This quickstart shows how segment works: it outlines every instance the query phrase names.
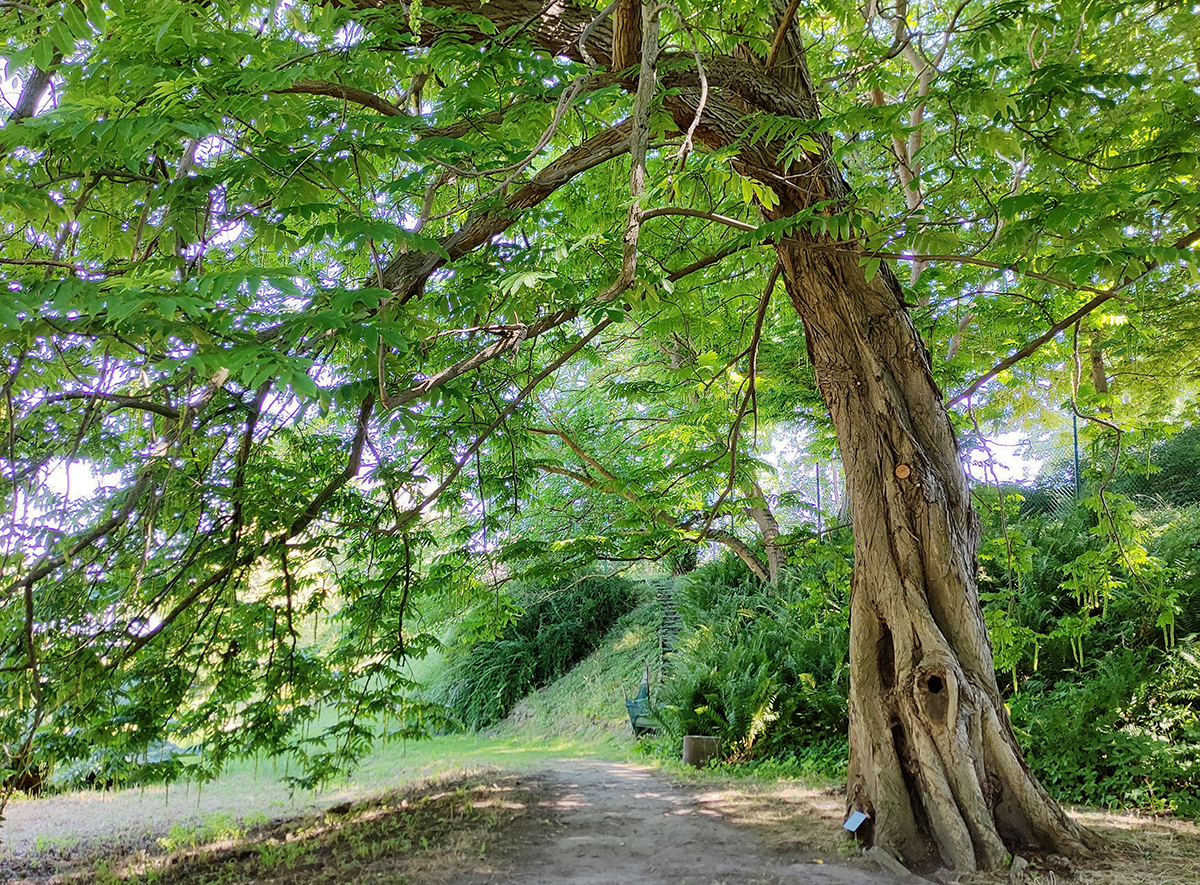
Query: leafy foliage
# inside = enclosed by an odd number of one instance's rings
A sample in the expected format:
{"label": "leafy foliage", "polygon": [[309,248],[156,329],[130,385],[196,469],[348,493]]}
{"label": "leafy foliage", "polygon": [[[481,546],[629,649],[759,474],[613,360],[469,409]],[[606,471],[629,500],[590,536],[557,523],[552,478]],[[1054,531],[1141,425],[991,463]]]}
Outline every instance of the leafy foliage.
{"label": "leafy foliage", "polygon": [[[1006,524],[1000,524],[1000,500],[985,486],[976,490],[989,521],[981,547],[981,586],[1000,682],[1010,693],[1008,704],[1028,761],[1045,785],[1063,801],[1200,814],[1195,798],[1200,779],[1200,659],[1194,635],[1200,627],[1200,513],[1194,508],[1138,512],[1109,496],[1122,536],[1120,550],[1098,512],[1099,500],[1057,514],[1021,513],[1021,498],[1010,488],[1005,495]],[[679,583],[677,594],[685,628],[671,659],[659,714],[676,741],[684,733],[719,734],[729,763],[747,763],[766,772],[840,774],[846,750],[843,734],[847,688],[844,665],[848,639],[842,604],[848,591],[850,550],[843,536],[840,543],[806,545],[804,558],[773,588],[765,587],[732,557],[705,564]],[[1164,612],[1172,615],[1175,632],[1162,630]]]}
{"label": "leafy foliage", "polygon": [[1200,597],[1196,577],[1200,570],[1200,512],[1196,508],[1139,510],[1117,493],[1091,498],[1055,516],[1043,513],[1017,517],[1020,501],[1010,488],[1006,505],[1011,520],[1001,534],[999,500],[991,499],[992,533],[980,551],[984,573],[980,584],[1001,684],[1011,686],[1010,708],[1030,764],[1044,784],[1064,800],[1106,806],[1132,805],[1195,815],[1200,753],[1200,665],[1194,638],[1200,627]]}
{"label": "leafy foliage", "polygon": [[1096,806],[1135,807],[1200,816],[1200,655],[1194,641],[1187,641],[1166,652],[1156,649],[1120,649],[1110,654],[1085,674],[1052,683],[1031,677],[1011,702],[1012,715],[1030,764],[1044,784],[1062,800]]}
{"label": "leafy foliage", "polygon": [[848,538],[844,533],[828,544],[808,544],[802,565],[792,568],[769,590],[732,557],[705,564],[677,583],[676,598],[684,629],[671,655],[658,715],[672,735],[705,734],[720,736],[726,757],[732,760],[775,759],[806,753],[806,748],[819,747],[829,775],[845,764],[846,701],[848,690],[848,637],[846,603],[848,592]]}
{"label": "leafy foliage", "polygon": [[545,685],[559,677],[598,646],[609,629],[638,603],[637,587],[629,580],[613,576],[564,577],[553,583],[527,584],[514,593],[528,601],[496,638],[472,642],[470,637],[451,649],[442,672],[438,674],[434,694],[460,723],[471,729],[485,728],[503,718],[515,703],[532,690]]}
{"label": "leafy foliage", "polygon": [[[534,18],[508,24],[497,7],[444,1],[368,4],[63,0],[0,5],[0,65],[22,94],[0,132],[0,501],[0,704],[0,783],[34,757],[64,767],[93,756],[130,761],[168,740],[196,751],[181,774],[209,778],[234,755],[289,754],[306,785],[345,769],[374,739],[417,736],[440,721],[437,708],[419,700],[405,665],[467,610],[477,635],[498,631],[512,610],[487,606],[499,572],[537,576],[602,560],[650,560],[715,537],[744,551],[767,538],[747,513],[768,503],[775,470],[761,449],[771,431],[830,437],[799,321],[772,277],[775,238],[812,235],[857,252],[871,277],[892,254],[917,266],[907,289],[943,388],[957,392],[1014,350],[1108,292],[1066,335],[978,386],[972,418],[1017,420],[1064,400],[1154,433],[1179,425],[1200,374],[1194,240],[1197,114],[1194,7],[1084,2],[925,4],[897,22],[881,6],[829,1],[798,15],[825,116],[806,120],[758,108],[725,150],[691,146],[664,107],[681,86],[666,78],[649,111],[655,131],[644,194],[629,194],[624,126],[632,101],[617,83],[596,79],[574,93],[587,65],[538,44]],[[1183,528],[1144,529],[1101,505],[1088,511],[1122,546],[1049,524],[1026,535],[1063,544],[1058,559],[988,568],[996,646],[1018,683],[1041,647],[1060,663],[1091,659],[1093,645],[1187,630],[1195,570]],[[833,616],[781,592],[779,607],[744,617],[716,606],[730,633],[713,635],[704,654],[748,667],[749,711],[725,699],[720,716],[749,755],[808,703],[822,723],[834,716],[835,667],[808,648],[781,684],[762,661],[792,648],[767,615],[789,618],[803,636]],[[714,101],[747,85],[718,75],[749,52],[765,61],[778,28],[765,3],[681,3],[663,29],[671,77],[687,80],[699,32]],[[776,152],[796,170],[819,150],[852,177],[853,194],[762,225],[779,181],[753,172],[737,152]],[[601,300],[622,263],[629,201],[669,210],[642,225],[637,272],[620,298]],[[1127,390],[1088,390],[1074,366],[1090,342]],[[819,691],[784,696],[804,673],[820,674]],[[1037,605],[1018,613],[1020,585],[1040,587]]]}

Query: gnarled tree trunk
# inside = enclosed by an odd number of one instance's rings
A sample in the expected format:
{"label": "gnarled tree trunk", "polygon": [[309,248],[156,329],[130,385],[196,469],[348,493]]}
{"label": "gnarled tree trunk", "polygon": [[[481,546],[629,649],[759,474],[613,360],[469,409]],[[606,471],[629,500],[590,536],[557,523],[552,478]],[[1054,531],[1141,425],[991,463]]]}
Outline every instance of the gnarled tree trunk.
{"label": "gnarled tree trunk", "polygon": [[[868,281],[856,245],[801,233],[777,246],[787,292],[804,326],[809,355],[842,452],[854,528],[855,560],[851,589],[849,807],[869,814],[868,839],[912,866],[946,866],[959,871],[1000,868],[1009,854],[1033,848],[1082,855],[1094,838],[1065,815],[1024,764],[996,683],[992,653],[975,582],[979,522],[944,399],[933,378],[928,354],[904,307],[898,282],[888,267]],[[782,174],[768,175],[781,202],[767,213],[773,220],[799,214],[818,201],[841,201],[849,194],[827,141],[810,161],[803,187],[781,187]],[[799,115],[816,118],[818,107],[799,32],[791,31],[781,43],[778,78],[798,96]]]}
{"label": "gnarled tree trunk", "polygon": [[867,282],[853,251],[830,251],[829,243],[779,247],[788,293],[805,326],[809,350],[823,398],[830,409],[843,457],[854,525],[855,561],[851,593],[851,661],[849,806],[870,815],[869,840],[913,866],[942,864],[959,871],[1002,866],[1008,854],[1031,848],[1076,855],[1085,851],[1089,837],[1047,794],[1022,761],[996,682],[992,654],[975,583],[978,525],[953,430],[931,372],[927,353],[898,296],[898,289],[889,273]]}

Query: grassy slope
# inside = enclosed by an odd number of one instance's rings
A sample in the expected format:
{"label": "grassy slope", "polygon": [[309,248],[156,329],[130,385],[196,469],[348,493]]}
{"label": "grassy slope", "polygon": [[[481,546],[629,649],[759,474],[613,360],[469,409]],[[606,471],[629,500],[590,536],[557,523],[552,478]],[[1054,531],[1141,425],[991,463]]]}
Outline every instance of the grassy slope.
{"label": "grassy slope", "polygon": [[528,744],[538,744],[568,736],[581,747],[606,755],[626,756],[632,743],[630,726],[624,703],[625,697],[635,694],[648,664],[650,671],[652,695],[661,680],[658,629],[662,617],[656,594],[662,578],[645,581],[641,605],[618,620],[599,648],[557,681],[531,694],[517,704],[506,720],[489,732],[498,738]]}

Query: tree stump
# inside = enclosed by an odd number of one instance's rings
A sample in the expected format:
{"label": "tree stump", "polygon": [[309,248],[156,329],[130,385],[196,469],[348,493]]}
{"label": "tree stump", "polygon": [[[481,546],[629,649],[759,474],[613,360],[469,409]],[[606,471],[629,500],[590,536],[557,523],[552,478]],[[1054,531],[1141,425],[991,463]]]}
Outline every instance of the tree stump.
{"label": "tree stump", "polygon": [[686,735],[683,740],[683,762],[694,767],[702,767],[719,755],[719,738],[714,736]]}

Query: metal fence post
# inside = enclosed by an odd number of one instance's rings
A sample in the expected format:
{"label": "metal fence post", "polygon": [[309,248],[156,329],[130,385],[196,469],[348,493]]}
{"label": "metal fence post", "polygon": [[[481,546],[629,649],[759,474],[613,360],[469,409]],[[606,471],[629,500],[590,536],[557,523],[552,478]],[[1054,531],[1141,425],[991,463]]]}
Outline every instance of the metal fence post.
{"label": "metal fence post", "polygon": [[816,484],[817,530],[818,540],[823,539],[823,521],[822,506],[821,483],[821,470],[820,463],[817,463],[815,468]]}
{"label": "metal fence post", "polygon": [[1075,501],[1078,502],[1080,495],[1080,480],[1079,449],[1078,430],[1077,415],[1073,407],[1072,412],[1073,438],[1074,474],[1074,491]]}

